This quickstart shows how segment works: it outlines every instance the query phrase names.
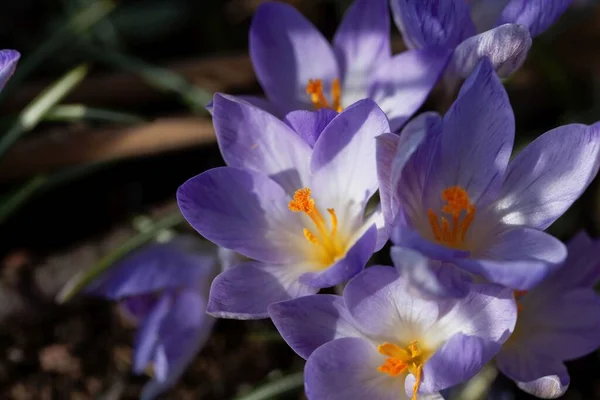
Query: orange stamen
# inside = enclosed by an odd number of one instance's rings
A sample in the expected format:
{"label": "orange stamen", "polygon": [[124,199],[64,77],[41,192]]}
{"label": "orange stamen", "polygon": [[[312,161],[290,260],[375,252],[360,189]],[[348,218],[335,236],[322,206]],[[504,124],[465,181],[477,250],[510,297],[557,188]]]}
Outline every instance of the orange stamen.
{"label": "orange stamen", "polygon": [[520,312],[523,310],[523,306],[521,302],[520,301],[522,297],[526,295],[528,291],[524,290],[516,290],[513,292],[515,300],[517,304],[517,311]]}
{"label": "orange stamen", "polygon": [[339,79],[335,78],[332,83],[331,90],[332,104],[330,105],[324,94],[322,79],[310,79],[306,87],[306,92],[310,97],[312,103],[315,109],[329,108],[335,110],[336,112],[340,112],[344,109],[341,105],[341,85]]}
{"label": "orange stamen", "polygon": [[379,353],[388,357],[382,365],[378,367],[378,371],[389,375],[393,377],[399,376],[407,371],[413,374],[416,380],[413,389],[412,400],[416,400],[418,391],[422,380],[422,373],[423,365],[425,361],[425,357],[424,353],[416,341],[412,341],[405,349],[389,342],[378,346]]}
{"label": "orange stamen", "polygon": [[[445,189],[442,193],[442,199],[447,203],[442,207],[441,211],[451,217],[451,220],[444,216],[440,218],[433,210],[429,209],[428,214],[429,220],[435,240],[440,243],[453,248],[461,248],[465,239],[468,230],[474,218],[476,210],[476,206],[472,204],[466,190],[459,186],[455,186]],[[464,210],[464,217],[461,222],[461,216]]]}
{"label": "orange stamen", "polygon": [[343,252],[343,247],[337,237],[338,220],[334,208],[327,209],[331,222],[331,228],[329,228],[326,220],[315,205],[315,201],[311,196],[311,190],[308,188],[303,188],[296,191],[293,196],[293,199],[289,202],[288,207],[292,212],[303,212],[311,219],[316,228],[316,234],[304,227],[303,231],[305,238],[310,242],[320,247],[324,250],[326,255],[324,263],[328,265],[337,259]]}

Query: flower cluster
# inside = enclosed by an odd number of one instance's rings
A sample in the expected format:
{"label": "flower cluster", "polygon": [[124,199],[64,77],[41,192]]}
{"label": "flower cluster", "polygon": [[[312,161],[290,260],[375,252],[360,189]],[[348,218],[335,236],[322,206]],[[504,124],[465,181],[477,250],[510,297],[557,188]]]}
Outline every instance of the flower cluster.
{"label": "flower cluster", "polygon": [[[564,362],[588,354],[600,346],[600,298],[592,288],[600,279],[599,242],[581,232],[567,245],[545,232],[584,192],[600,168],[600,125],[571,124],[549,130],[513,156],[515,117],[501,80],[522,66],[533,38],[549,27],[568,7],[570,0],[390,0],[356,0],[350,6],[331,43],[291,5],[269,1],[259,6],[251,25],[249,39],[250,56],[266,98],[216,93],[210,105],[217,141],[226,166],[208,170],[186,181],[176,195],[183,216],[198,233],[218,246],[228,265],[216,278],[217,248],[192,253],[182,237],[171,243],[151,246],[129,257],[87,289],[91,293],[119,301],[124,314],[139,325],[132,368],[139,373],[150,367],[155,378],[143,395],[150,398],[172,384],[206,340],[215,318],[271,319],[287,343],[305,362],[305,388],[308,399],[441,399],[443,391],[471,379],[489,361],[525,391],[543,398],[561,397],[570,383]],[[450,91],[465,80],[444,116],[432,111],[414,115],[441,79]],[[393,18],[409,50],[392,56],[389,33]],[[389,242],[392,266],[367,264]],[[11,63],[0,71],[0,83],[5,83]],[[343,295],[319,294],[320,290],[333,287]]]}
{"label": "flower cluster", "polygon": [[[564,394],[570,381],[563,362],[587,354],[600,346],[600,300],[592,286],[600,279],[599,242],[581,232],[568,246],[544,231],[578,199],[596,175],[600,164],[600,125],[563,125],[540,136],[511,159],[516,121],[501,79],[522,65],[533,37],[544,31],[565,11],[570,1],[482,0],[391,0],[391,12],[409,50],[393,57],[390,50],[388,5],[386,0],[355,0],[330,43],[291,6],[270,1],[259,6],[250,29],[250,56],[267,99],[216,94],[210,106],[219,147],[227,166],[206,171],[182,184],[176,196],[185,219],[206,239],[245,258],[219,275],[212,283],[207,310],[214,317],[245,319],[271,318],[286,342],[305,360],[305,390],[309,399],[442,399],[440,392],[472,378],[490,360],[522,389],[545,399]],[[453,84],[466,77],[454,101],[443,116],[431,111],[412,117],[441,77]],[[390,239],[393,266],[367,266],[367,262]],[[344,285],[343,295],[317,294],[321,289]]]}

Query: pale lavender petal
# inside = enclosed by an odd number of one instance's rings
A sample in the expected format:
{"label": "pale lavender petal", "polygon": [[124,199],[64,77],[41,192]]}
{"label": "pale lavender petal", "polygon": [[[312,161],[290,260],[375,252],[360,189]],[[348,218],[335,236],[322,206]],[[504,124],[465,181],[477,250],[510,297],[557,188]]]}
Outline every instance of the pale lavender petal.
{"label": "pale lavender petal", "polygon": [[392,331],[399,337],[409,336],[408,327],[413,324],[417,324],[424,329],[434,324],[438,316],[438,308],[435,301],[423,299],[408,292],[405,279],[401,277],[393,268],[384,266],[376,266],[368,268],[349,282],[346,287],[343,295],[348,310],[355,320],[358,328],[367,335],[374,338],[389,338]]}
{"label": "pale lavender petal", "polygon": [[159,332],[161,325],[171,308],[173,299],[170,293],[162,296],[153,309],[144,320],[136,333],[134,344],[133,369],[134,373],[138,374],[142,373],[149,363],[154,359],[155,351],[160,339]]}
{"label": "pale lavender petal", "polygon": [[547,29],[563,14],[574,0],[511,0],[507,6],[505,7],[499,20],[499,23],[512,23],[524,25],[528,28],[532,36],[536,36],[542,33]]}
{"label": "pale lavender petal", "polygon": [[91,283],[85,290],[86,294],[98,295],[116,300],[131,296],[155,292],[165,289],[183,287],[200,286],[201,282],[211,279],[217,271],[217,262],[216,253],[199,254],[186,249],[188,238],[177,238],[167,243],[149,245],[129,255],[117,263],[98,279]]}
{"label": "pale lavender petal", "polygon": [[393,195],[394,188],[392,185],[392,166],[396,157],[396,153],[400,144],[400,136],[392,133],[386,133],[376,138],[376,156],[377,170],[379,185],[379,194],[381,211],[384,219],[383,228],[387,231],[388,235],[391,231],[395,218],[396,208],[400,207]]}
{"label": "pale lavender petal", "polygon": [[[563,387],[566,391],[570,381],[568,373],[564,365],[561,361],[554,358],[541,355],[535,355],[525,349],[523,352],[513,352],[509,355],[505,353],[504,349],[496,356],[496,364],[499,370],[505,375],[519,384],[528,383],[523,385],[526,388],[553,393],[558,393]],[[547,387],[536,387],[541,384],[551,385]],[[551,378],[551,381],[544,380],[544,378]]]}
{"label": "pale lavender petal", "polygon": [[352,399],[389,400],[398,400],[403,390],[403,379],[392,378],[376,369],[385,362],[385,358],[377,352],[376,346],[367,340],[358,338],[340,338],[325,344],[314,351],[307,361],[305,368],[305,389],[307,397],[311,399],[345,400]]}
{"label": "pale lavender petal", "polygon": [[324,108],[316,111],[300,110],[293,111],[286,115],[284,120],[312,149],[320,135],[325,128],[338,114],[335,110]]}
{"label": "pale lavender petal", "polygon": [[287,343],[297,354],[306,359],[320,346],[335,339],[346,337],[363,337],[362,333],[354,326],[354,322],[345,305],[342,297],[334,295],[320,294],[311,296],[306,296],[291,300],[273,304],[268,307],[269,315],[281,335]]}
{"label": "pale lavender petal", "polygon": [[425,189],[425,206],[434,210],[441,210],[443,203],[441,196],[444,189],[458,185],[466,191],[470,199],[478,208],[496,197],[511,153],[514,137],[514,117],[506,91],[488,60],[482,60],[466,81],[460,91],[458,97],[444,117],[442,133],[440,139],[439,154],[432,165]]}
{"label": "pale lavender petal", "polygon": [[507,77],[520,68],[525,60],[532,43],[529,31],[523,25],[505,24],[469,38],[460,44],[455,50],[447,70],[447,79],[455,78],[459,79],[466,78],[476,66],[481,59],[486,58],[490,61],[497,74],[501,77]]}
{"label": "pale lavender petal", "polygon": [[344,91],[353,90],[355,85],[365,86],[372,71],[375,66],[391,58],[390,37],[390,27],[387,0],[355,0],[348,8],[341,23],[338,28],[333,39],[333,47],[339,63]]}
{"label": "pale lavender petal", "polygon": [[[273,115],[281,118],[285,115],[281,109],[277,105],[277,104],[264,97],[260,96],[250,95],[236,95],[235,97],[240,100],[244,101]],[[212,116],[212,109],[211,111],[210,111]]]}
{"label": "pale lavender petal", "polygon": [[450,58],[451,52],[444,49],[428,49],[406,51],[380,64],[373,73],[368,97],[374,99],[390,119],[390,127],[392,132],[398,131],[402,126],[422,105],[441,76]]}
{"label": "pale lavender petal", "polygon": [[525,225],[540,229],[546,229],[578,199],[596,175],[600,161],[600,125],[589,126],[572,124],[559,127],[543,134],[524,149],[512,160],[507,170],[500,197],[494,207],[504,223],[511,225]]}
{"label": "pale lavender petal", "polygon": [[292,193],[303,186],[307,179],[311,153],[309,145],[301,138],[285,123],[273,115],[233,96],[218,93],[214,95],[213,106],[213,122],[220,150],[227,165],[231,167],[253,170],[268,175],[282,186],[288,193]]}
{"label": "pale lavender petal", "polygon": [[420,253],[408,248],[393,246],[390,254],[394,265],[402,276],[407,279],[409,285],[414,286],[421,294],[433,298],[443,299],[448,298],[462,298],[468,295],[471,288],[472,280],[469,274],[462,271],[453,264],[445,263],[435,260],[431,260]]}
{"label": "pale lavender petal", "polygon": [[[551,298],[544,296],[538,298],[537,288],[530,292],[520,301],[522,308],[519,318],[518,328],[508,347],[502,351],[524,353],[529,352],[533,355],[542,355],[562,361],[575,359],[591,353],[600,346],[600,297],[591,289],[578,289],[565,293],[558,292]],[[515,378],[524,381],[536,379],[544,375]],[[546,374],[552,374],[549,370]]]}
{"label": "pale lavender petal", "polygon": [[386,115],[372,100],[366,99],[358,102],[347,108],[329,123],[319,137],[315,145],[311,165],[314,187],[323,189],[314,193],[320,192],[322,196],[319,200],[326,204],[340,204],[342,199],[346,202],[354,202],[358,210],[362,213],[367,202],[378,189],[378,182],[376,168],[376,137],[389,131],[389,125]]}
{"label": "pale lavender petal", "polygon": [[398,182],[403,175],[404,168],[411,159],[412,156],[421,149],[421,144],[429,133],[430,124],[433,117],[434,113],[425,113],[418,116],[409,122],[402,131],[402,136],[390,133],[377,137],[377,144],[376,155],[379,184],[380,202],[388,233],[391,232],[392,226],[394,222],[400,206],[395,195]]}
{"label": "pale lavender petal", "polygon": [[6,50],[0,50],[0,90],[2,90],[7,82],[14,72],[21,55],[18,51],[14,50],[4,49]]}
{"label": "pale lavender petal", "polygon": [[211,287],[210,295],[207,312],[216,317],[238,319],[261,319],[269,317],[267,308],[270,304],[316,293],[318,290],[298,282],[298,276],[303,272],[298,266],[290,265],[270,265],[253,262],[248,262],[225,271],[215,278]]}
{"label": "pale lavender petal", "polygon": [[377,239],[377,229],[373,225],[348,251],[342,260],[338,261],[321,272],[306,272],[300,276],[300,282],[315,288],[325,288],[334,286],[345,282],[352,278],[363,270],[367,262],[374,253]]}
{"label": "pale lavender petal", "polygon": [[[445,343],[426,362],[423,369],[423,380],[421,386],[421,390],[425,392],[433,392],[445,389],[468,380],[478,373],[487,362],[490,361],[500,348],[500,345],[488,341],[484,338],[476,336],[469,336],[461,334],[456,334]],[[414,382],[414,376],[410,375],[406,380],[407,393],[411,393]]]}
{"label": "pale lavender petal", "polygon": [[478,32],[482,32],[492,28],[499,19],[502,12],[510,0],[470,0],[469,3],[471,11],[471,16]]}
{"label": "pale lavender petal", "polygon": [[402,205],[407,219],[414,223],[425,218],[426,210],[423,200],[425,184],[427,181],[427,177],[436,157],[436,149],[438,149],[442,131],[442,119],[439,114],[432,112],[426,112],[415,118],[406,125],[401,134],[402,137],[409,134],[418,134],[419,129],[423,129],[427,132],[424,140],[411,158],[401,171],[400,178],[397,182],[395,188],[395,195]]}
{"label": "pale lavender petal", "polygon": [[539,398],[550,399],[558,398],[564,395],[568,388],[570,383],[570,378],[566,369],[563,365],[559,373],[554,375],[549,375],[531,382],[516,382],[518,387],[522,390],[530,394]]}
{"label": "pale lavender petal", "polygon": [[390,0],[394,20],[401,33],[408,48],[421,48],[435,46],[443,46],[449,48],[456,47],[461,41],[475,33],[475,27],[471,19],[469,5],[466,0],[425,0],[421,1],[407,0]]}
{"label": "pale lavender petal", "polygon": [[[195,358],[210,336],[214,325],[215,319],[205,313],[206,302],[197,292],[189,290],[179,292],[176,296],[170,311],[163,321],[160,330],[162,352],[160,362],[155,362],[155,370],[157,378],[144,386],[141,396],[141,400],[151,400],[174,385],[181,376],[191,361]],[[160,379],[156,366],[163,363],[166,371],[160,373],[165,376]]]}
{"label": "pale lavender petal", "polygon": [[567,245],[568,254],[567,258],[561,267],[541,284],[536,290],[538,291],[542,290],[548,293],[549,296],[577,288],[590,288],[595,286],[600,279],[600,259],[597,257],[600,253],[600,240],[592,240],[585,231],[581,231],[570,240]]}
{"label": "pale lavender petal", "polygon": [[275,103],[285,112],[305,108],[312,108],[309,97],[306,93],[306,86],[310,79],[322,79],[325,88],[329,88],[333,79],[340,77],[337,61],[329,44],[322,34],[303,16],[292,6],[276,2],[265,2],[258,7],[251,24],[249,38],[249,45],[251,58],[257,77],[269,100]]}
{"label": "pale lavender petal", "polygon": [[265,262],[284,263],[298,261],[302,255],[292,247],[303,230],[302,222],[287,208],[290,198],[282,187],[266,176],[257,172],[229,167],[221,167],[207,171],[188,180],[177,191],[178,204],[186,220],[204,237],[219,245],[236,251],[250,258]]}

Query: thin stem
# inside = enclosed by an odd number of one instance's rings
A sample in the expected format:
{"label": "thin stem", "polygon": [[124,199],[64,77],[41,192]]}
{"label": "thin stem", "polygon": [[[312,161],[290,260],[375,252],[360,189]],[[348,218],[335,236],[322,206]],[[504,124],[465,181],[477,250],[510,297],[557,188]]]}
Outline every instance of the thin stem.
{"label": "thin stem", "polygon": [[19,188],[4,201],[0,205],[0,223],[4,222],[6,218],[16,211],[27,200],[43,185],[47,182],[47,177],[44,175],[38,175],[30,180]]}
{"label": "thin stem", "polygon": [[0,157],[25,133],[35,128],[47,113],[80,83],[86,75],[88,70],[87,65],[80,65],[70,71],[36,97],[20,114],[17,120],[8,131],[5,135],[0,138]]}
{"label": "thin stem", "polygon": [[267,383],[257,388],[248,394],[236,398],[235,400],[258,400],[279,399],[282,394],[301,388],[304,383],[303,373],[299,372],[291,375],[286,376],[272,382]]}
{"label": "thin stem", "polygon": [[76,104],[72,104],[70,105],[58,105],[51,109],[46,115],[44,119],[50,121],[72,122],[76,122],[84,120],[96,120],[104,122],[123,124],[135,124],[145,122],[145,120],[138,116],[126,113],[111,110],[88,107],[84,105]]}

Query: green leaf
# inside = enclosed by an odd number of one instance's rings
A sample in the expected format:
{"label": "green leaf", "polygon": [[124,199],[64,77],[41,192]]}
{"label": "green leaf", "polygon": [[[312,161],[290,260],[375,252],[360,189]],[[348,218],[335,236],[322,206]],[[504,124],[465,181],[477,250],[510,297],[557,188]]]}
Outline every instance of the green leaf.
{"label": "green leaf", "polygon": [[303,372],[288,375],[274,381],[265,384],[259,387],[247,394],[242,396],[236,397],[235,400],[259,400],[280,399],[282,394],[302,388],[304,383]]}

